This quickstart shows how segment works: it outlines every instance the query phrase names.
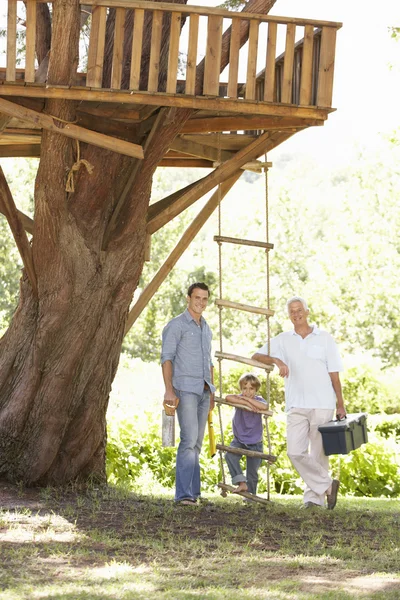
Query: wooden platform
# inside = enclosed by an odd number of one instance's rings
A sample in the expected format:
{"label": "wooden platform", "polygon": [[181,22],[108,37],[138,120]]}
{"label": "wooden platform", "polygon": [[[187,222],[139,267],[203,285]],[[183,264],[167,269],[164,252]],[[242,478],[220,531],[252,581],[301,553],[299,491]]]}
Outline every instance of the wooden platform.
{"label": "wooden platform", "polygon": [[[24,27],[26,32],[25,69],[17,68],[17,35],[21,28],[17,16],[23,0],[9,0],[6,30],[6,67],[0,69],[0,98],[41,114],[48,98],[69,99],[77,102],[76,126],[89,131],[85,138],[92,141],[91,132],[111,137],[110,145],[120,152],[124,142],[131,143],[141,131],[145,135],[151,129],[160,107],[191,108],[193,114],[159,164],[166,167],[202,167],[212,169],[217,161],[225,162],[265,132],[288,134],[275,139],[274,146],[307,127],[322,125],[331,111],[336,31],[341,23],[280,17],[199,6],[126,0],[82,0],[83,9],[92,13],[89,29],[89,47],[86,72],[77,73],[74,85],[50,85],[46,80],[44,62],[37,70],[35,60],[36,24],[35,4],[28,3]],[[0,156],[40,156],[42,121],[18,110],[7,110],[0,109]],[[116,11],[113,35],[114,41],[111,71],[107,70],[105,60],[106,17],[111,9]],[[169,40],[163,51],[160,24],[170,18]],[[128,57],[121,51],[133,28],[132,54]],[[142,82],[141,62],[149,60],[147,82]],[[279,32],[285,36],[284,52],[277,55]],[[243,81],[239,80],[239,62],[248,63]],[[257,59],[263,55],[265,67],[257,74]],[[228,74],[224,81],[220,75],[227,66]],[[178,56],[183,61],[178,79]],[[127,59],[129,68],[128,77],[124,76]],[[180,35],[183,24],[187,35]],[[128,14],[134,14],[133,26]],[[147,33],[151,25],[151,38]],[[160,64],[163,59],[163,74]]]}

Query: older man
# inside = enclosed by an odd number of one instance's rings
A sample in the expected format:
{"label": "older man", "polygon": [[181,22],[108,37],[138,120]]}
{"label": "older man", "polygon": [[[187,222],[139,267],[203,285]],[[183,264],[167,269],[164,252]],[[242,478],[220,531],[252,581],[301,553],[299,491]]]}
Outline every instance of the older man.
{"label": "older man", "polygon": [[195,504],[200,497],[200,471],[199,458],[209,411],[214,405],[213,369],[211,359],[211,347],[212,333],[202,314],[207,306],[209,295],[209,289],[205,283],[197,282],[190,286],[187,293],[187,309],[180,315],[171,320],[164,328],[162,336],[162,350],[161,359],[165,390],[164,400],[168,405],[177,407],[177,412],[180,429],[180,443],[178,449],[176,463],[176,484],[175,501],[185,505]]}
{"label": "older man", "polygon": [[304,507],[323,506],[326,496],[328,509],[333,509],[336,504],[340,482],[329,475],[329,460],[323,451],[322,436],[318,430],[318,426],[329,421],[333,416],[335,408],[338,419],[346,416],[339,373],[343,370],[342,363],[336,343],[331,335],[308,323],[309,310],[305,299],[295,296],[287,302],[289,317],[295,329],[282,333],[272,339],[269,351],[266,343],[252,358],[269,365],[276,365],[281,376],[285,378],[285,394],[287,417],[287,453],[294,467],[305,482]]}

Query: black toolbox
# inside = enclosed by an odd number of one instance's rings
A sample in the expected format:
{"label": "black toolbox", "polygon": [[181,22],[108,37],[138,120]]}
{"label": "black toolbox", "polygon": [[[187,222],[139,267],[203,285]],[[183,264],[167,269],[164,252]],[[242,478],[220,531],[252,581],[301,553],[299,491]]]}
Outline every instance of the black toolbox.
{"label": "black toolbox", "polygon": [[342,420],[334,420],[319,426],[318,429],[322,434],[323,444],[325,455],[340,454],[347,454],[351,451],[356,449],[368,441],[367,426],[367,413],[357,413],[355,414],[348,414],[346,418]]}

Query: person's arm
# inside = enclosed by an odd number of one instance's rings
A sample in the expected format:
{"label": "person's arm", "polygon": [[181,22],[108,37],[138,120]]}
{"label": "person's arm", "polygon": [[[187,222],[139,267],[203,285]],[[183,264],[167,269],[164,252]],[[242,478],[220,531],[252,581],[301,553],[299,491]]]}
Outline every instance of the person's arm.
{"label": "person's arm", "polygon": [[176,407],[179,401],[175,394],[172,382],[173,368],[172,362],[170,360],[166,360],[162,365],[162,371],[165,387],[164,400],[168,405]]}
{"label": "person's arm", "polygon": [[267,410],[268,406],[267,402],[258,400],[255,398],[250,398],[246,399],[248,400],[250,407],[254,410],[258,412]]}
{"label": "person's arm", "polygon": [[279,375],[286,378],[289,374],[289,370],[287,365],[283,361],[278,358],[272,357],[268,355],[259,353],[256,353],[252,356],[252,360],[256,360],[263,363],[267,365],[276,365],[279,370]]}
{"label": "person's arm", "polygon": [[342,388],[340,379],[339,372],[330,372],[329,374],[336,397],[337,401],[336,414],[339,419],[346,417],[346,411],[344,405],[344,401],[342,393]]}
{"label": "person's arm", "polygon": [[231,394],[226,396],[225,400],[235,406],[244,406],[251,409],[252,411],[257,412],[260,410],[264,411],[268,408],[267,403],[259,401],[253,398],[249,398],[244,396],[235,394]]}

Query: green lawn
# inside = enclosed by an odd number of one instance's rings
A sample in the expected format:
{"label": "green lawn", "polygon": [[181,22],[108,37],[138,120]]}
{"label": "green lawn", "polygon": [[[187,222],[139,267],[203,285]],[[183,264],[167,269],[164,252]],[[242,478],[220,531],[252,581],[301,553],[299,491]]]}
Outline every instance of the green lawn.
{"label": "green lawn", "polygon": [[400,508],[398,500],[340,498],[334,512],[318,509],[302,510],[300,497],[274,497],[268,506],[245,503],[235,497],[208,496],[208,502],[198,507],[176,507],[167,496],[141,496],[115,489],[92,489],[88,491],[24,490],[3,483],[0,487],[0,600],[42,599],[77,600],[83,599],[142,600],[229,600],[234,599],[253,600],[342,600],[350,598],[392,600],[400,598]]}

